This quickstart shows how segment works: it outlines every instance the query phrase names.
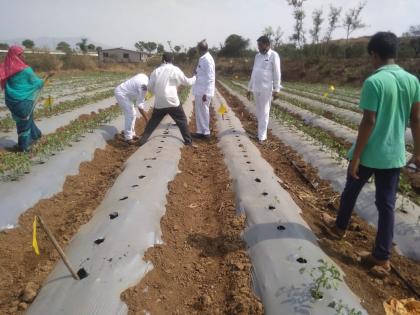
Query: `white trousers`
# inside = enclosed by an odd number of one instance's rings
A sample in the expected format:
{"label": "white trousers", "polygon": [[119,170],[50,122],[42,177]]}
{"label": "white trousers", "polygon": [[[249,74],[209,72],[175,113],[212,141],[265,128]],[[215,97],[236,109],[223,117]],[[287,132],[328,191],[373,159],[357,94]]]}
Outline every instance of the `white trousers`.
{"label": "white trousers", "polygon": [[260,92],[254,92],[254,96],[256,105],[256,113],[258,124],[258,140],[267,140],[267,133],[271,103],[272,95],[272,91],[262,91]]}
{"label": "white trousers", "polygon": [[137,114],[135,107],[132,100],[125,95],[121,93],[118,93],[118,91],[115,91],[115,96],[119,105],[121,108],[124,114],[125,122],[124,132],[124,136],[126,140],[132,140],[135,135],[135,125]]}
{"label": "white trousers", "polygon": [[211,103],[212,97],[208,96],[206,102],[203,102],[202,97],[202,95],[195,95],[195,111],[196,125],[197,133],[206,135],[210,135],[210,119],[209,108]]}

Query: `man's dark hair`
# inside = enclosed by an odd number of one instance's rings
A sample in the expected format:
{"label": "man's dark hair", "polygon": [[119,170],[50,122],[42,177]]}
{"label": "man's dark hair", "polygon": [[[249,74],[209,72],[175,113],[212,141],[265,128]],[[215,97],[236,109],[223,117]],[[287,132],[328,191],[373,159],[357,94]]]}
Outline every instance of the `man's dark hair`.
{"label": "man's dark hair", "polygon": [[166,63],[173,63],[173,58],[174,58],[172,53],[168,52],[164,52],[162,56],[162,61]]}
{"label": "man's dark hair", "polygon": [[203,40],[199,42],[197,46],[199,50],[199,51],[203,52],[207,52],[208,50],[208,45],[206,40]]}
{"label": "man's dark hair", "polygon": [[369,54],[371,55],[374,53],[378,54],[382,60],[384,60],[396,58],[397,54],[398,44],[398,40],[397,36],[393,33],[389,32],[379,32],[372,36],[369,42],[367,49]]}
{"label": "man's dark hair", "polygon": [[264,35],[260,37],[257,40],[257,42],[259,42],[266,45],[270,45],[270,40],[268,36]]}

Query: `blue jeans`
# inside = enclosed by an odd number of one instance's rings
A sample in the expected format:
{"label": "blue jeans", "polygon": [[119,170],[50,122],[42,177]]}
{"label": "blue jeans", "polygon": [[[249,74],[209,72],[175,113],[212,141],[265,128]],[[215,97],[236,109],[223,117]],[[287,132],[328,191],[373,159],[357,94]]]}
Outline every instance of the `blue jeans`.
{"label": "blue jeans", "polygon": [[378,169],[370,168],[360,165],[358,173],[359,179],[353,178],[348,171],[346,184],[340,200],[340,206],[336,222],[336,226],[341,229],[346,230],[349,224],[351,217],[354,208],[359,194],[363,187],[372,175],[375,174],[375,181],[376,193],[375,198],[379,216],[378,220],[377,233],[373,252],[373,256],[379,260],[386,260],[390,258],[390,253],[392,246],[394,227],[394,209],[396,200],[396,196],[399,182],[400,168],[392,169]]}

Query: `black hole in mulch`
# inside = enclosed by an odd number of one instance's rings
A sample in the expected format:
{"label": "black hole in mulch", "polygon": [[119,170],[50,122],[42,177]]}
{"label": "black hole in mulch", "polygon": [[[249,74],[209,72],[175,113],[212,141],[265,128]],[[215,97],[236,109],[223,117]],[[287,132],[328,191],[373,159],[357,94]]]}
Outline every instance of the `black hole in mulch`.
{"label": "black hole in mulch", "polygon": [[119,199],[121,201],[128,199],[128,196],[125,196]]}
{"label": "black hole in mulch", "polygon": [[111,213],[110,212],[109,216],[111,220],[112,220],[118,217],[119,216],[118,212],[115,211]]}
{"label": "black hole in mulch", "polygon": [[142,175],[137,178],[142,179],[146,177],[147,176]]}
{"label": "black hole in mulch", "polygon": [[24,174],[30,174],[30,171],[25,171]]}
{"label": "black hole in mulch", "polygon": [[163,147],[161,146],[159,146],[158,149],[163,149]]}
{"label": "black hole in mulch", "polygon": [[158,154],[162,152],[160,151],[155,152]]}
{"label": "black hole in mulch", "polygon": [[249,161],[245,162],[248,164],[251,164],[251,162]]}
{"label": "black hole in mulch", "polygon": [[45,161],[40,161],[39,164],[43,165],[44,163],[45,165]]}
{"label": "black hole in mulch", "polygon": [[98,245],[104,242],[105,240],[105,238],[99,238],[95,240],[94,243]]}
{"label": "black hole in mulch", "polygon": [[248,170],[251,172],[255,172],[255,170],[253,169]]}
{"label": "black hole in mulch", "polygon": [[80,280],[84,279],[84,278],[88,277],[88,273],[87,272],[84,268],[80,268],[77,272],[77,274]]}
{"label": "black hole in mulch", "polygon": [[277,230],[282,231],[284,231],[286,229],[283,225],[279,225],[278,227],[277,225]]}
{"label": "black hole in mulch", "polygon": [[245,158],[249,157],[247,156],[249,155],[244,155]]}
{"label": "black hole in mulch", "polygon": [[148,165],[149,166],[145,166],[148,168],[152,168],[152,166]]}
{"label": "black hole in mulch", "polygon": [[258,177],[257,179],[256,177],[255,182],[261,183],[261,181]]}
{"label": "black hole in mulch", "polygon": [[51,156],[55,156],[56,154],[55,153],[51,153]]}
{"label": "black hole in mulch", "polygon": [[269,210],[275,210],[276,209],[275,206],[269,206]]}
{"label": "black hole in mulch", "polygon": [[237,138],[240,136],[238,135],[234,136]]}
{"label": "black hole in mulch", "polygon": [[139,185],[135,184],[135,185],[130,186],[133,188],[139,187]]}
{"label": "black hole in mulch", "polygon": [[263,192],[262,194],[263,196],[267,196],[269,194],[267,192]]}
{"label": "black hole in mulch", "polygon": [[163,141],[159,141],[162,143],[166,142],[162,140]]}
{"label": "black hole in mulch", "polygon": [[307,262],[307,260],[303,258],[301,258],[301,257],[296,260],[296,261],[301,264],[306,264]]}

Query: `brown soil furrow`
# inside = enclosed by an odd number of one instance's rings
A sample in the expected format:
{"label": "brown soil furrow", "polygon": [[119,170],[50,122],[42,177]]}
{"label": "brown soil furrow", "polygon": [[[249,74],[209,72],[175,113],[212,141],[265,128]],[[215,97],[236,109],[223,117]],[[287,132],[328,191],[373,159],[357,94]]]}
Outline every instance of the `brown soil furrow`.
{"label": "brown soil furrow", "polygon": [[121,297],[129,305],[129,314],[144,314],[145,310],[153,314],[263,314],[263,309],[261,304],[251,291],[250,264],[241,235],[244,225],[245,218],[235,215],[234,196],[230,179],[220,151],[217,146],[217,138],[213,135],[210,140],[195,141],[195,146],[183,148],[179,167],[181,171],[170,184],[166,212],[161,221],[164,245],[157,245],[147,251],[145,259],[153,263],[154,269],[147,274],[138,285],[124,292]]}
{"label": "brown soil furrow", "polygon": [[[329,239],[324,231],[321,214],[325,212],[335,217],[340,195],[333,191],[329,183],[320,179],[317,170],[309,165],[290,147],[283,143],[269,132],[268,141],[262,145],[253,140],[263,156],[272,166],[277,176],[282,179],[283,185],[303,211],[302,216],[320,240],[320,247],[345,271],[345,280],[349,287],[362,299],[363,305],[371,315],[384,315],[382,302],[391,297],[400,298],[413,297],[412,293],[394,273],[387,279],[383,280],[373,278],[360,264],[358,253],[364,250],[370,251],[375,238],[376,230],[356,215],[353,216],[350,231],[344,241],[336,242]],[[250,134],[257,134],[257,123],[255,117],[248,112],[240,100],[218,84],[217,87],[242,123],[246,131]],[[392,258],[392,263],[400,272],[420,292],[420,263],[399,255],[394,250]],[[314,187],[313,183],[319,184]]]}
{"label": "brown soil furrow", "polygon": [[[81,163],[78,175],[67,177],[61,192],[48,199],[41,200],[19,217],[19,227],[13,229],[0,232],[0,314],[22,314],[35,297],[38,290],[59,259],[58,254],[42,231],[38,229],[38,241],[41,253],[38,258],[32,249],[32,223],[35,215],[41,215],[61,245],[65,247],[77,232],[80,226],[88,222],[92,216],[94,211],[99,205],[107,192],[123,169],[123,164],[138,147],[130,146],[116,138],[109,141],[104,149],[96,149],[93,161]],[[144,120],[138,120],[136,126],[137,133],[140,134],[144,128]]]}

